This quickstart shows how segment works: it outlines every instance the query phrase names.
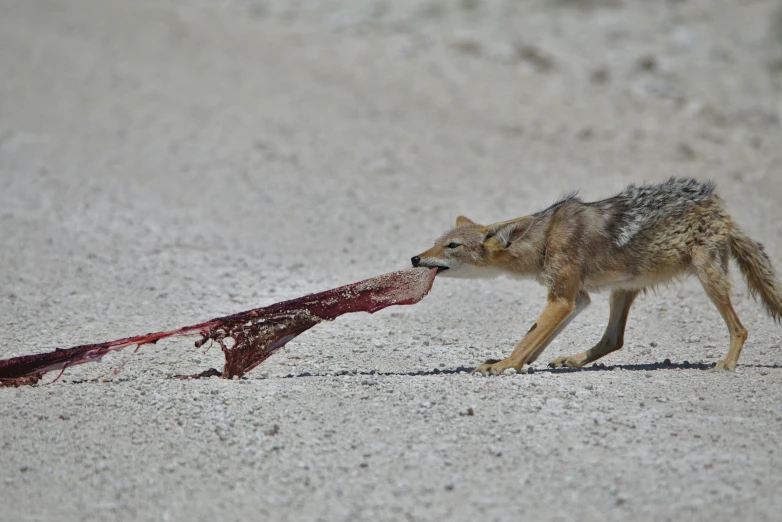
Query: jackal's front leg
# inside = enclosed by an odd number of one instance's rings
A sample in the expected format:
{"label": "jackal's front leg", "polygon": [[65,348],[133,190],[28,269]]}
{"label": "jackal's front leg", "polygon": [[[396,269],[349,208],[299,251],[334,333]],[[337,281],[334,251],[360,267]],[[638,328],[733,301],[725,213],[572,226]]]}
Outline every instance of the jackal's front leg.
{"label": "jackal's front leg", "polygon": [[551,296],[547,305],[536,322],[521,341],[517,345],[509,357],[500,361],[490,361],[476,368],[476,372],[484,374],[499,374],[509,368],[519,371],[526,362],[533,360],[539,353],[539,348],[545,345],[547,341],[560,327],[568,318],[575,309],[575,299],[569,299]]}

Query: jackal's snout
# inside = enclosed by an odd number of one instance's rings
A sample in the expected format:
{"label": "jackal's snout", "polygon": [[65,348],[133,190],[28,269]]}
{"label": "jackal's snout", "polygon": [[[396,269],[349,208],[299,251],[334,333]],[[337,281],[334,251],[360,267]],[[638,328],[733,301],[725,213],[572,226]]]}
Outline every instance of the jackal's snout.
{"label": "jackal's snout", "polygon": [[437,247],[433,247],[433,248],[411,258],[411,262],[413,267],[437,268],[438,274],[450,268],[448,261],[442,255],[438,250]]}

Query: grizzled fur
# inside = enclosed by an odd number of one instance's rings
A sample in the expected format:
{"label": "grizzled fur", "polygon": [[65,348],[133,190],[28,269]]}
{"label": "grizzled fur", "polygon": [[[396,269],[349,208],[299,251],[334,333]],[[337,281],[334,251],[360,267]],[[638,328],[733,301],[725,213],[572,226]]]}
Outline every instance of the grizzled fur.
{"label": "grizzled fur", "polygon": [[577,313],[589,304],[588,291],[608,289],[612,292],[609,325],[603,338],[595,347],[580,354],[555,360],[554,365],[581,366],[621,347],[629,308],[640,291],[692,274],[696,275],[728,324],[731,335],[731,349],[726,359],[717,364],[721,368],[734,369],[747,334],[730,304],[730,281],[727,275],[729,257],[736,259],[753,295],[758,295],[771,316],[778,321],[782,318],[782,285],[761,245],[748,237],[734,224],[712,184],[690,179],[673,178],[663,183],[639,186],[631,185],[615,196],[595,202],[583,202],[574,193],[532,215],[484,226],[459,216],[454,228],[437,240],[434,247],[413,258],[413,265],[437,267],[443,276],[466,277],[496,276],[502,273],[535,278],[549,289],[549,303],[538,321],[508,359],[484,364],[477,371],[497,372],[532,362]]}
{"label": "grizzled fur", "polygon": [[537,218],[550,216],[561,207],[567,205],[582,205],[597,208],[601,213],[605,221],[605,232],[619,248],[628,244],[642,231],[664,223],[668,219],[683,215],[695,206],[704,202],[711,198],[717,199],[714,183],[703,183],[693,179],[672,178],[664,183],[638,186],[631,184],[618,194],[610,198],[590,203],[583,203],[574,192],[548,208],[532,215]]}
{"label": "grizzled fur", "polygon": [[596,203],[601,210],[612,216],[608,230],[618,247],[622,247],[628,244],[642,231],[662,224],[667,220],[684,215],[694,207],[716,197],[714,193],[715,188],[712,183],[700,183],[696,180],[672,178],[663,184],[640,186],[630,185],[620,193],[612,198]]}

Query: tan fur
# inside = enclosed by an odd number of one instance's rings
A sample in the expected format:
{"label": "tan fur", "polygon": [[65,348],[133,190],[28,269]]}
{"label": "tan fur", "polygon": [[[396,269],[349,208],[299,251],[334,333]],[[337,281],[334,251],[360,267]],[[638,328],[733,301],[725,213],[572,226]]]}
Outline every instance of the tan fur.
{"label": "tan fur", "polygon": [[[690,274],[696,275],[728,326],[732,342],[727,356],[716,364],[718,369],[734,369],[747,335],[730,302],[730,280],[727,274],[729,255],[735,256],[753,294],[758,295],[773,318],[782,319],[782,286],[761,246],[735,227],[711,185],[702,185],[692,180],[672,180],[666,184],[644,187],[632,186],[613,198],[593,203],[584,203],[572,196],[534,215],[484,226],[460,216],[455,227],[440,238],[432,248],[413,258],[413,265],[439,267],[443,276],[466,277],[490,277],[502,274],[534,278],[549,289],[548,302],[535,324],[505,360],[484,363],[475,371],[496,374],[510,368],[517,370],[536,359],[551,341],[589,302],[588,291],[606,289],[612,290],[609,323],[601,341],[585,352],[553,360],[551,366],[580,367],[622,347],[625,327],[631,305],[641,291]],[[664,212],[654,205],[666,205]]]}

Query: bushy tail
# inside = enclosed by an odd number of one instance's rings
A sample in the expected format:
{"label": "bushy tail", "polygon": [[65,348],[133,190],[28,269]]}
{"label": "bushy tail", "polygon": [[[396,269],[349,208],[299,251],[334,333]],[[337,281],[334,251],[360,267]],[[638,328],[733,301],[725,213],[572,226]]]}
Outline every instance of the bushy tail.
{"label": "bushy tail", "polygon": [[734,227],[730,234],[729,241],[731,253],[736,260],[743,275],[747,282],[750,292],[753,297],[759,296],[769,315],[776,321],[782,323],[782,287],[774,268],[762,245],[750,238],[742,231],[738,227]]}

